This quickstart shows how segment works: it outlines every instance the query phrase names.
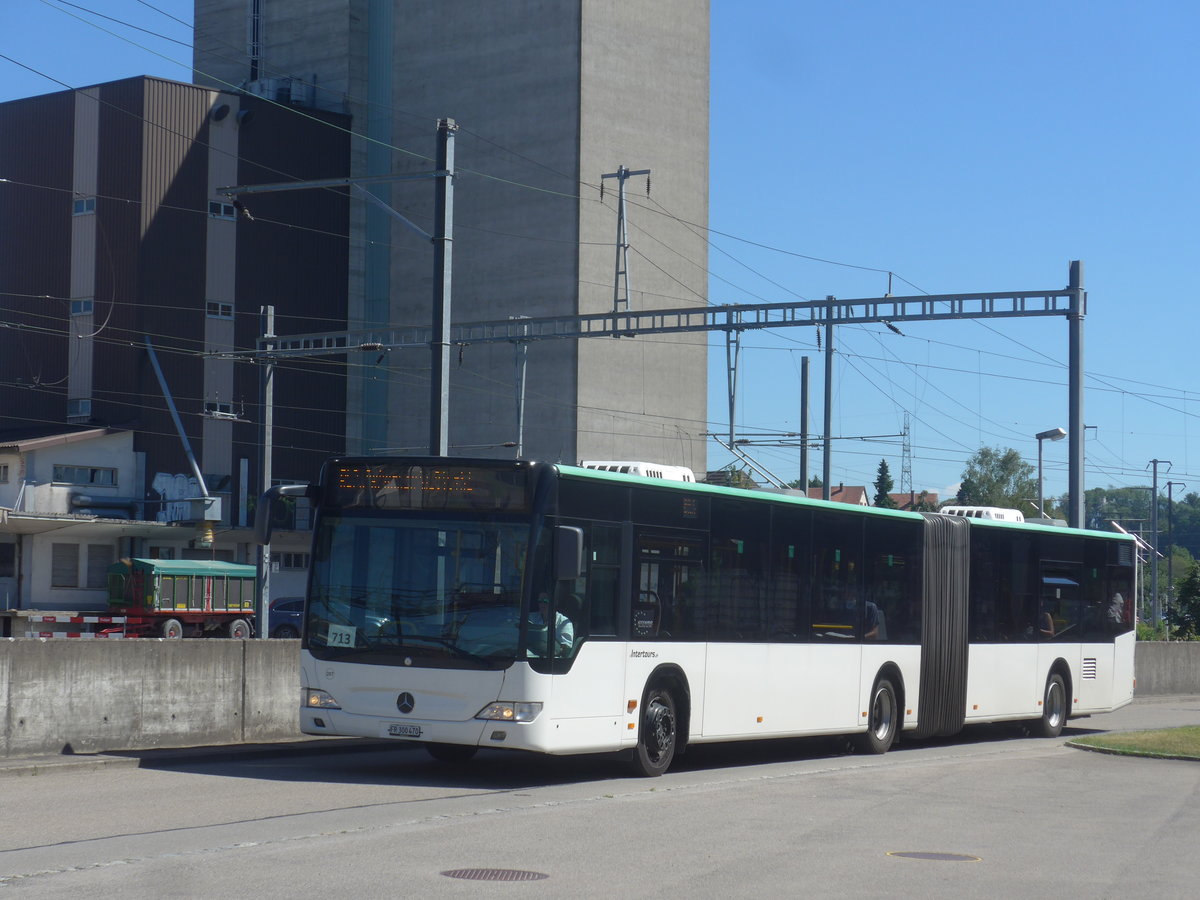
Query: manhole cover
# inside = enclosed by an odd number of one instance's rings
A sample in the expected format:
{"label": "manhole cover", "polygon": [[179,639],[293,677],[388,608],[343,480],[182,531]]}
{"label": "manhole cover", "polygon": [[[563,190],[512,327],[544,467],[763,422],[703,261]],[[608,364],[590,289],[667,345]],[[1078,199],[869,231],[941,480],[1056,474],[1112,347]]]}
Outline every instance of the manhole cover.
{"label": "manhole cover", "polygon": [[935,852],[901,851],[891,851],[886,855],[897,857],[913,859],[940,861],[981,861],[981,858],[975,856],[963,854]]}
{"label": "manhole cover", "polygon": [[517,882],[540,880],[548,878],[547,874],[531,871],[521,870],[486,868],[467,868],[443,871],[439,874],[448,877],[467,880],[484,881]]}

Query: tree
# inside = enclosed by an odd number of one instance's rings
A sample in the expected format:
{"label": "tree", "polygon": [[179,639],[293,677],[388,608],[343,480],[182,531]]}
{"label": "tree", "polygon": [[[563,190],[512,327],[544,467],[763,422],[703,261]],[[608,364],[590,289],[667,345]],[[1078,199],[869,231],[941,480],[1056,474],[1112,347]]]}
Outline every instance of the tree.
{"label": "tree", "polygon": [[998,447],[982,447],[968,461],[962,475],[962,485],[958,493],[958,502],[962,505],[989,506],[1029,510],[1031,502],[1036,505],[1037,483],[1034,477],[1034,467],[1024,461],[1015,449],[1002,450]]}
{"label": "tree", "polygon": [[917,512],[937,512],[937,505],[931,499],[928,490],[922,490],[917,496],[915,503],[911,506],[911,510]]}
{"label": "tree", "polygon": [[881,459],[879,465],[876,479],[874,483],[876,490],[873,500],[873,506],[883,508],[896,508],[897,504],[889,495],[894,485],[886,459]]}
{"label": "tree", "polygon": [[1174,606],[1168,611],[1168,622],[1173,629],[1175,636],[1183,638],[1193,638],[1200,634],[1200,565],[1194,564],[1188,574],[1180,583]]}

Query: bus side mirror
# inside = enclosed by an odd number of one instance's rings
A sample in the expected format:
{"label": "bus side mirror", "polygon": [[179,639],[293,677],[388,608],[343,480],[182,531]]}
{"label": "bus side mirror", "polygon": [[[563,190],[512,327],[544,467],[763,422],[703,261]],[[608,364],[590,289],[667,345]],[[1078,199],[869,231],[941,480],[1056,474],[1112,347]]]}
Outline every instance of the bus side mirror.
{"label": "bus side mirror", "polygon": [[581,575],[583,570],[583,532],[581,528],[572,526],[556,526],[554,530],[555,578],[559,581],[578,579]]}
{"label": "bus side mirror", "polygon": [[276,508],[281,506],[280,498],[287,497],[305,496],[309,490],[309,485],[275,485],[262,494],[255,510],[254,535],[255,542],[261,545],[270,543],[272,532],[272,525]]}

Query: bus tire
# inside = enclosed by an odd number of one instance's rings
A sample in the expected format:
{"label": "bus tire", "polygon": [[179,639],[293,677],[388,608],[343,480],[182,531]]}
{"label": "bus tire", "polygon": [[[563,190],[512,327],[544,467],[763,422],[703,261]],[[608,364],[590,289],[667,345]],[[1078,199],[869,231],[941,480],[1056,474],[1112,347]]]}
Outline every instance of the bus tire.
{"label": "bus tire", "polygon": [[429,755],[434,759],[440,762],[452,764],[462,764],[471,760],[476,754],[478,750],[477,746],[436,743],[426,743],[425,748]]}
{"label": "bus tire", "polygon": [[183,638],[183,625],[178,619],[172,618],[168,618],[161,623],[160,628],[160,634],[162,638],[170,640],[175,640]]}
{"label": "bus tire", "polygon": [[647,691],[638,732],[638,742],[633,755],[633,774],[644,777],[659,777],[667,771],[675,754],[678,738],[678,722],[675,703],[669,691],[659,686]]}
{"label": "bus tire", "polygon": [[896,691],[891,681],[887,678],[881,678],[876,681],[871,694],[868,716],[868,725],[866,733],[858,736],[855,742],[857,749],[863,753],[881,754],[887,752],[895,740],[899,719],[899,707]]}
{"label": "bus tire", "polygon": [[1055,738],[1060,735],[1068,715],[1066,690],[1062,676],[1057,673],[1051,673],[1047,680],[1045,690],[1041,716],[1035,731],[1039,736],[1047,738]]}
{"label": "bus tire", "polygon": [[237,618],[229,622],[227,626],[227,636],[231,639],[241,640],[248,639],[252,633],[248,622],[244,619]]}

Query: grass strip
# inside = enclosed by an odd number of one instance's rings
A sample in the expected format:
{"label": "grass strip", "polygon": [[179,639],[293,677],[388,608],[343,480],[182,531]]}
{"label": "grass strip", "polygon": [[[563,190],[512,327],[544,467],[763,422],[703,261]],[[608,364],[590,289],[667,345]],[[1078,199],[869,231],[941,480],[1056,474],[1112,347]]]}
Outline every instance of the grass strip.
{"label": "grass strip", "polygon": [[1167,759],[1200,760],[1200,726],[1188,726],[1180,728],[1123,732],[1112,732],[1075,738],[1068,742],[1068,746],[1107,753]]}

